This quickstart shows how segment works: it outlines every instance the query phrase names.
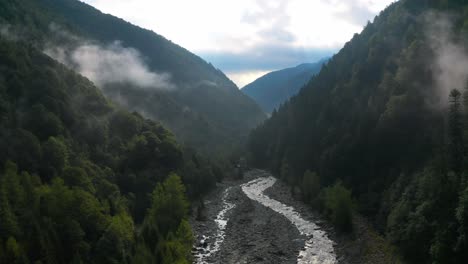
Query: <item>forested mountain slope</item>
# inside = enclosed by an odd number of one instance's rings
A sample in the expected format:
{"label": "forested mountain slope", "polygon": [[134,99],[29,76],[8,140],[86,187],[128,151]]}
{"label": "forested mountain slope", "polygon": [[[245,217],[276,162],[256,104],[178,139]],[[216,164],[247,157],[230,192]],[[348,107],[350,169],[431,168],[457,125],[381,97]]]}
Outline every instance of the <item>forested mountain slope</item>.
{"label": "forested mountain slope", "polygon": [[185,192],[194,200],[215,182],[212,166],[193,153],[182,150],[172,134],[158,123],[144,118],[136,113],[130,113],[110,103],[90,81],[63,66],[30,45],[19,41],[8,41],[0,37],[0,186],[0,263],[190,263],[192,242],[191,230],[187,220],[188,204]]}
{"label": "forested mountain slope", "polygon": [[[207,152],[223,151],[237,144],[248,135],[248,131],[264,119],[264,115],[260,108],[249,98],[241,93],[234,84],[223,73],[190,52],[155,33],[138,27],[110,15],[103,14],[94,8],[76,0],[14,0],[0,2],[0,23],[18,38],[24,38],[43,49],[49,55],[90,78],[111,98],[131,110],[138,111],[147,117],[159,120],[170,128],[182,142]],[[92,60],[84,60],[86,53]],[[110,70],[105,70],[110,66],[115,66]]]}
{"label": "forested mountain slope", "polygon": [[339,180],[352,191],[358,202],[358,210],[371,218],[379,229],[394,243],[411,263],[467,263],[468,197],[467,179],[468,167],[466,109],[461,106],[466,90],[468,71],[467,35],[468,29],[468,6],[466,1],[402,0],[391,5],[346,44],[299,93],[277,111],[273,112],[272,117],[252,133],[249,142],[253,163],[258,166],[269,168],[293,185],[303,187],[304,173],[308,170],[317,172],[322,186],[326,187]]}
{"label": "forested mountain slope", "polygon": [[327,60],[321,60],[315,63],[304,63],[292,68],[283,69],[269,73],[259,78],[241,89],[242,92],[256,101],[266,113],[270,113],[291,97],[297,94],[302,87],[311,79],[311,77],[319,72],[322,66]]}

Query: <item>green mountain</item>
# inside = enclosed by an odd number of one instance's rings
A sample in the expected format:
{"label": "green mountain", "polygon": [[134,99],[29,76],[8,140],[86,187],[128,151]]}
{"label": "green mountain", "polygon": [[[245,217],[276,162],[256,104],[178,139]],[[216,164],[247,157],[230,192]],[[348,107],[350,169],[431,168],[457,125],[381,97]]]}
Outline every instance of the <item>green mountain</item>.
{"label": "green mountain", "polygon": [[256,101],[259,106],[267,113],[271,113],[291,97],[297,94],[302,87],[316,74],[319,72],[322,66],[327,60],[322,60],[315,63],[304,63],[292,68],[288,68],[268,73],[242,88],[241,91]]}
{"label": "green mountain", "polygon": [[[240,143],[250,127],[254,126],[265,116],[255,103],[242,94],[222,73],[189,52],[152,32],[138,28],[122,20],[106,15],[78,1],[16,0],[0,2],[0,150],[0,263],[191,263],[192,235],[188,220],[189,201],[198,199],[214,186],[216,181],[223,177],[223,169],[196,153],[190,145],[207,152],[227,150],[234,144]],[[161,123],[171,128],[182,144]]]}
{"label": "green mountain", "polygon": [[[90,6],[75,0],[16,0],[0,2],[0,23],[8,26],[11,32],[18,34],[19,38],[27,39],[51,56],[91,79],[101,88],[107,96],[130,110],[140,112],[146,117],[158,120],[171,129],[181,142],[209,153],[216,151],[228,151],[245,139],[249,131],[265,118],[260,108],[249,98],[241,93],[233,82],[228,79],[224,74],[192,53],[151,31],[140,28],[113,16],[104,14]],[[99,60],[85,60],[89,57]]]}
{"label": "green mountain", "polygon": [[191,263],[192,234],[187,221],[188,205],[186,194],[191,201],[206,192],[215,182],[220,170],[191,151],[185,150],[176,142],[174,136],[159,123],[144,118],[138,113],[131,113],[111,103],[93,83],[42,53],[30,44],[22,41],[12,41],[0,36],[0,150],[0,254],[0,263]]}
{"label": "green mountain", "polygon": [[[468,259],[467,250],[468,220],[468,177],[466,136],[468,131],[466,102],[468,73],[467,60],[468,5],[466,1],[418,0],[402,0],[392,4],[347,43],[298,94],[285,104],[262,125],[252,132],[249,142],[252,162],[257,166],[269,168],[292,185],[304,188],[306,182],[316,186],[319,181],[324,188],[336,183],[352,190],[360,212],[370,218],[378,229],[391,240],[410,263],[466,263]],[[344,211],[346,203],[339,203],[341,198],[329,199],[334,189],[327,188],[322,194],[307,201],[330,201],[325,207],[335,206],[340,211],[325,210],[332,219],[349,214]]]}

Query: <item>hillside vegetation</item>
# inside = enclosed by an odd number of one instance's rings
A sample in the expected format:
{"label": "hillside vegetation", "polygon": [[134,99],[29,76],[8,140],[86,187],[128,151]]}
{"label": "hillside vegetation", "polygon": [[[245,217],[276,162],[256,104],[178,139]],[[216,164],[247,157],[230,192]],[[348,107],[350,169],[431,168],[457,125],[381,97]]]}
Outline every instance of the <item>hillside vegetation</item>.
{"label": "hillside vegetation", "polygon": [[318,173],[318,180],[308,182],[319,182],[322,188],[332,186],[336,181],[352,190],[360,212],[372,219],[376,227],[397,246],[410,263],[464,263],[468,261],[467,250],[467,156],[466,136],[468,131],[466,102],[468,69],[467,65],[468,9],[466,1],[402,0],[391,5],[348,42],[296,96],[272,114],[271,118],[252,132],[250,139],[251,162],[257,166],[268,168],[294,186],[301,186],[307,170]]}
{"label": "hillside vegetation", "polygon": [[[240,92],[234,83],[221,72],[194,54],[153,32],[133,25],[121,19],[103,13],[88,5],[76,0],[14,0],[0,2],[0,23],[15,38],[24,39],[74,70],[92,79],[106,95],[129,110],[142,113],[145,117],[160,121],[172,131],[181,142],[209,154],[217,153],[226,155],[245,140],[249,131],[265,118],[264,113],[251,99]],[[122,75],[129,76],[126,80]]]}
{"label": "hillside vegetation", "polygon": [[302,87],[316,74],[319,72],[322,66],[327,60],[321,60],[315,63],[304,63],[292,68],[289,68],[271,72],[261,77],[242,88],[242,92],[256,101],[265,113],[271,113],[291,97],[297,94]]}
{"label": "hillside vegetation", "polygon": [[128,112],[108,101],[89,80],[69,70],[29,45],[21,42],[11,42],[0,38],[0,150],[0,171],[0,263],[189,263],[192,238],[190,227],[187,222],[188,206],[187,194],[192,201],[214,184],[216,168],[192,152],[182,149],[172,134],[158,123],[144,118],[140,114]]}

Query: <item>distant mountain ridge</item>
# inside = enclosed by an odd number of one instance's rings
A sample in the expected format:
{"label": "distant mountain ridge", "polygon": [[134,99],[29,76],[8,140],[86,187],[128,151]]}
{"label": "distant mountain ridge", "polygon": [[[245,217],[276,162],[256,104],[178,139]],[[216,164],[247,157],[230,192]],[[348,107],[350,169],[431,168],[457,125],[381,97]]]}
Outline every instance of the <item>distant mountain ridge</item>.
{"label": "distant mountain ridge", "polygon": [[241,89],[242,92],[255,100],[266,113],[270,113],[291,97],[297,94],[302,87],[311,79],[313,75],[317,74],[320,70],[323,64],[329,60],[326,58],[314,63],[304,63],[294,67],[271,72],[259,78]]}

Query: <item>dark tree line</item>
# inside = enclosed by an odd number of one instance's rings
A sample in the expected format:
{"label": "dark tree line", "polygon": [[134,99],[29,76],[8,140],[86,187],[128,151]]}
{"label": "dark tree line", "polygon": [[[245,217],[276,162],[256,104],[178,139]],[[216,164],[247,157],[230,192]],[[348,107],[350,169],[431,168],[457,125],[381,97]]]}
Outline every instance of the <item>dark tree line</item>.
{"label": "dark tree line", "polygon": [[468,11],[465,1],[429,1],[403,0],[392,4],[347,43],[298,94],[273,113],[271,118],[252,132],[249,141],[250,161],[253,165],[270,169],[292,185],[292,190],[301,189],[302,197],[316,207],[323,210],[337,226],[346,226],[350,208],[368,217],[379,231],[398,247],[403,256],[411,263],[464,263],[468,261],[466,237],[467,159],[468,112],[466,87],[442,87],[453,90],[448,98],[442,98],[435,82],[433,65],[437,55],[427,35],[427,29],[434,22],[429,14],[440,13],[447,14],[453,24],[451,41],[461,46],[466,46]]}
{"label": "dark tree line", "polygon": [[11,42],[0,38],[0,243],[0,263],[190,263],[190,253],[192,242],[192,232],[187,222],[189,201],[201,197],[222,175],[222,170],[192,150],[181,147],[170,132],[158,123],[121,109],[106,99],[92,83],[49,58],[32,46],[19,41]]}

